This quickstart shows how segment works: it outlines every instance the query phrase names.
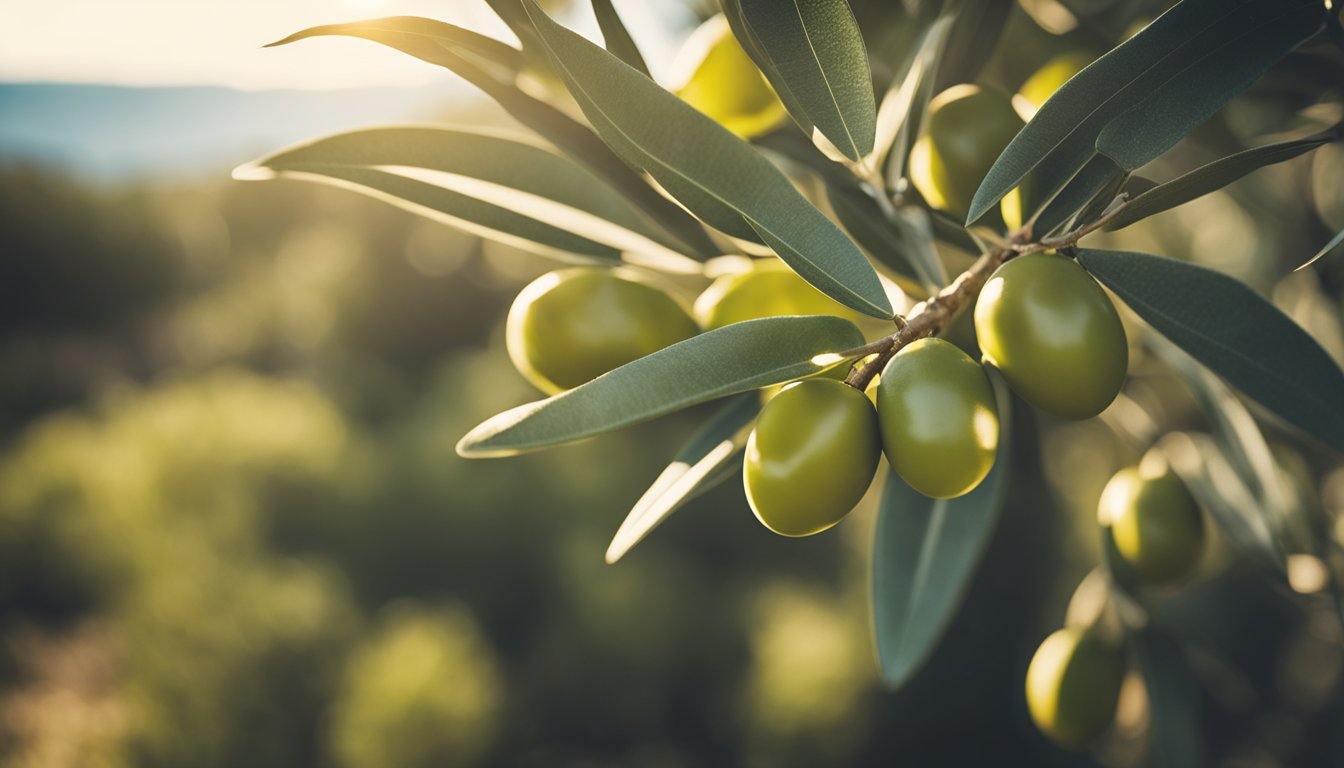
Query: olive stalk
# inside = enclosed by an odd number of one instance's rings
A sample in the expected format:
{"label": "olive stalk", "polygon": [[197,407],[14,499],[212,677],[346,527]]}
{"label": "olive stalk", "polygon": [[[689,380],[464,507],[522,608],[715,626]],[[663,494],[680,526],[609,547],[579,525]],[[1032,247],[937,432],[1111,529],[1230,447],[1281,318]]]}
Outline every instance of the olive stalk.
{"label": "olive stalk", "polygon": [[909,314],[900,319],[897,331],[858,350],[864,356],[876,353],[875,357],[850,372],[844,382],[862,391],[899,350],[916,340],[933,335],[942,329],[976,296],[994,270],[1010,259],[1023,254],[1070,247],[1087,235],[1101,228],[1124,208],[1129,196],[1123,193],[1114,199],[1096,219],[1058,237],[1032,241],[1029,226],[1017,230],[1005,241],[984,252],[975,262],[935,295],[916,305]]}

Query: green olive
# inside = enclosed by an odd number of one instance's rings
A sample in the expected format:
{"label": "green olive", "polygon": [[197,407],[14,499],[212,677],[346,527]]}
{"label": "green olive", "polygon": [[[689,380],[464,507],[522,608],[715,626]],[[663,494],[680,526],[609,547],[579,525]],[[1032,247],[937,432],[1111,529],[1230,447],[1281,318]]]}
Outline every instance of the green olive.
{"label": "green olive", "polygon": [[913,489],[933,498],[952,498],[969,492],[981,482],[993,466],[999,434],[998,414],[993,391],[982,367],[952,343],[936,338],[923,338],[904,347],[885,365],[876,397],[883,448],[891,466]]}
{"label": "green olive", "polygon": [[998,267],[983,287],[974,310],[975,326],[984,361],[1000,370],[1015,392],[1036,407],[1064,418],[1081,419],[1096,415],[1112,402],[1124,383],[1129,355],[1124,329],[1113,304],[1097,283],[1074,261],[1052,253],[1032,253],[1015,258]]}
{"label": "green olive", "polygon": [[965,218],[974,195],[985,175],[1003,150],[1025,124],[1014,110],[1008,96],[998,90],[964,83],[942,92],[929,103],[928,131],[916,143],[911,152],[909,172],[912,183],[930,205],[961,220]]}
{"label": "green olive", "polygon": [[1107,641],[1097,632],[1071,626],[1054,632],[1040,646],[1031,660],[1026,677],[1026,697],[1030,714],[1037,727],[1047,736],[1062,746],[1073,748],[1081,747],[1105,731],[1113,719],[1126,666],[1123,650]]}
{"label": "green olive", "polygon": [[521,290],[510,309],[506,323],[506,346],[517,369],[537,387],[551,394],[575,387],[622,365],[697,334],[699,329],[682,301],[626,269],[576,267],[545,274]]}
{"label": "green olive", "polygon": [[862,392],[839,381],[821,378],[802,381],[785,388],[765,405],[747,442],[743,475],[747,498],[755,515],[768,529],[786,536],[807,536],[834,526],[859,502],[873,479],[882,450],[874,406]]}
{"label": "green olive", "polygon": [[696,300],[694,310],[696,318],[707,331],[731,324],[759,318],[788,315],[832,315],[854,320],[856,313],[820,292],[777,259],[764,259],[753,262],[751,269],[718,277]]}
{"label": "green olive", "polygon": [[1100,499],[1098,517],[1102,524],[1110,526],[1116,554],[1145,582],[1157,584],[1170,583],[1185,578],[1197,567],[1204,543],[1204,524],[1199,508],[1183,481],[1163,461],[1148,457],[1138,466],[1120,470],[1107,484]]}
{"label": "green olive", "polygon": [[684,44],[674,63],[673,92],[696,109],[717,121],[727,129],[746,139],[765,133],[786,117],[787,112],[767,80],[734,36],[725,17],[721,13],[705,21]]}

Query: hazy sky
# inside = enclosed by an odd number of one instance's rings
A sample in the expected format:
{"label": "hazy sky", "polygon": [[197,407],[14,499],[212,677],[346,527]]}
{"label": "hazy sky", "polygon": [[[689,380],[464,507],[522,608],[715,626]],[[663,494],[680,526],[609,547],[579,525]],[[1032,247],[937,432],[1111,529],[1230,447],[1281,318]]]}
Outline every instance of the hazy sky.
{"label": "hazy sky", "polygon": [[[512,41],[510,33],[481,0],[0,0],[0,81],[42,81],[155,85],[224,85],[246,89],[279,88],[321,89],[393,85],[420,86],[444,76],[437,69],[365,41],[334,38],[301,42],[289,47],[262,50],[260,46],[308,26],[380,16],[405,14],[433,17]],[[660,40],[652,13],[675,14],[677,4],[666,0],[617,0],[616,4],[652,62],[666,61],[667,42]],[[586,34],[596,27],[588,18],[574,20]]]}

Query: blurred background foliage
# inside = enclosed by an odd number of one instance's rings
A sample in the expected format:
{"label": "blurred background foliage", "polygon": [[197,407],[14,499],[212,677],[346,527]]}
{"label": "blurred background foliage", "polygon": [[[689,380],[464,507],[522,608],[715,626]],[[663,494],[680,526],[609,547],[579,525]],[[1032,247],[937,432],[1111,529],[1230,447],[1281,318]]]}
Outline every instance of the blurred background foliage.
{"label": "blurred background foliage", "polygon": [[[869,635],[863,565],[872,519],[871,500],[835,531],[809,540],[783,540],[755,523],[735,482],[698,499],[616,567],[603,565],[602,551],[625,512],[704,413],[693,411],[561,450],[503,461],[466,462],[452,452],[456,438],[485,416],[534,397],[504,354],[502,318],[519,287],[555,265],[338,190],[287,182],[245,186],[224,180],[94,182],[9,158],[0,167],[0,760],[17,768],[159,766],[784,766],[908,764],[1131,764],[1140,758],[1148,715],[1140,685],[1128,685],[1115,731],[1091,756],[1058,752],[1030,727],[1020,688],[1031,650],[1060,620],[1071,590],[1097,561],[1094,509],[1105,480],[1142,453],[1123,412],[1076,424],[1038,417],[1024,429],[1009,503],[965,606],[929,665],[897,696],[879,686]],[[1195,650],[1210,744],[1219,765],[1340,765],[1344,742],[1339,623],[1326,602],[1277,588],[1222,544],[1191,586],[1165,600]],[[1344,261],[1332,257],[1303,272],[1288,272],[1344,224],[1344,150],[1330,145],[1125,231],[1125,245],[1210,264],[1257,286],[1343,360]],[[981,81],[1012,91],[1056,53],[1098,54],[1163,2],[1022,2],[1014,7]],[[1163,178],[1301,126],[1307,100],[1291,101],[1291,72],[1240,97],[1151,174]],[[1268,434],[1306,514],[1344,539],[1344,469],[1339,458],[1272,429]],[[1184,386],[1146,353],[1136,321],[1129,398],[1168,430],[1209,428]],[[855,3],[873,52],[895,34],[879,2]],[[498,120],[475,106],[444,111],[456,123]],[[949,250],[942,255],[955,270],[969,257]]]}

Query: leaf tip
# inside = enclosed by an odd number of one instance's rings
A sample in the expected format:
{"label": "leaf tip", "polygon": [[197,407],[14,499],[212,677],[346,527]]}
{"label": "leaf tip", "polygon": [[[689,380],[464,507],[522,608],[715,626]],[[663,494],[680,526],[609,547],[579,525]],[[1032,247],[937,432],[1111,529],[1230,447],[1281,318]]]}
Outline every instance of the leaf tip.
{"label": "leaf tip", "polygon": [[263,164],[263,161],[253,161],[235,167],[231,172],[231,178],[238,181],[258,181],[278,178],[279,174],[273,169]]}
{"label": "leaf tip", "polygon": [[488,450],[480,448],[485,439],[480,433],[484,424],[473,429],[461,438],[455,445],[455,453],[462,458],[472,459],[489,457],[493,454]]}
{"label": "leaf tip", "polygon": [[261,46],[264,49],[282,46],[294,42],[302,37],[303,33],[295,33]]}

